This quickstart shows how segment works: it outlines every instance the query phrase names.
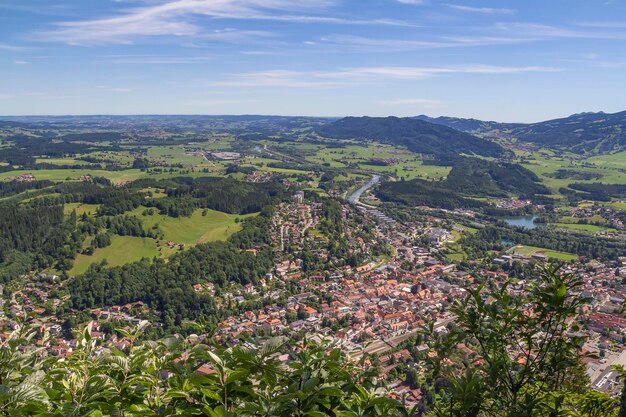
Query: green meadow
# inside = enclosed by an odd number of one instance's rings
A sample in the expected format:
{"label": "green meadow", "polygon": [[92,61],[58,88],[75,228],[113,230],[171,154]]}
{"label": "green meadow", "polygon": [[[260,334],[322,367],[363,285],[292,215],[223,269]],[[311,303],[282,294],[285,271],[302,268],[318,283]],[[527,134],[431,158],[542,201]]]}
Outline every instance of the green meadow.
{"label": "green meadow", "polygon": [[538,247],[523,245],[518,245],[511,248],[506,252],[513,253],[527,256],[531,256],[538,253],[542,253],[548,257],[559,260],[567,261],[571,261],[577,259],[576,255],[564,252],[556,251]]}
{"label": "green meadow", "polygon": [[[166,258],[180,250],[179,244],[189,247],[201,243],[212,241],[226,240],[233,234],[241,230],[243,224],[241,220],[257,214],[239,215],[230,214],[212,210],[206,210],[205,216],[202,209],[198,209],[189,217],[182,217],[174,218],[160,214],[142,215],[147,207],[140,207],[129,213],[141,219],[145,229],[157,227],[164,235],[163,240],[157,241],[157,239],[112,235],[110,246],[96,249],[92,255],[79,254],[74,261],[74,265],[70,273],[75,275],[84,273],[91,264],[107,260],[108,264],[114,266],[136,261],[145,257],[151,259],[155,257]],[[76,209],[78,215],[84,213],[93,214],[98,206],[82,204],[66,204],[64,209],[67,214]],[[172,249],[166,245],[170,241],[176,245]],[[86,241],[85,248],[90,244]]]}

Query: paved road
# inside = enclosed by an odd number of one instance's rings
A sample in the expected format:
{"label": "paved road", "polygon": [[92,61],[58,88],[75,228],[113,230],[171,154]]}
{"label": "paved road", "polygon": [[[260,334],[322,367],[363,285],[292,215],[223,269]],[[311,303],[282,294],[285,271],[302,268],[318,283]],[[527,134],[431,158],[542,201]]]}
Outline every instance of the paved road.
{"label": "paved road", "polygon": [[362,194],[366,191],[371,188],[375,185],[379,183],[380,179],[380,175],[374,175],[370,181],[352,194],[350,196],[347,200],[351,203],[357,203]]}

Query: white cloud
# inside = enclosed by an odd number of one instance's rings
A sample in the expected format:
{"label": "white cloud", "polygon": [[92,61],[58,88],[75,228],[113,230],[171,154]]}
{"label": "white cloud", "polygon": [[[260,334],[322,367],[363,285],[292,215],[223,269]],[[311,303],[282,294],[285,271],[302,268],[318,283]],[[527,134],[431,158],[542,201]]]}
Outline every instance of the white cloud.
{"label": "white cloud", "polygon": [[398,0],[396,1],[403,4],[416,5],[422,5],[426,3],[426,1],[424,0]]}
{"label": "white cloud", "polygon": [[498,36],[442,36],[433,40],[406,39],[373,38],[358,36],[335,35],[320,37],[320,41],[326,44],[333,44],[341,48],[347,48],[352,50],[385,51],[398,51],[420,49],[453,48],[466,47],[474,47],[494,45],[506,45],[517,44],[539,40],[537,37],[520,37],[513,34],[509,36],[502,35]]}
{"label": "white cloud", "polygon": [[4,94],[0,93],[0,100],[7,100],[12,98],[15,96],[8,94]]}
{"label": "white cloud", "polygon": [[29,62],[22,60],[15,60],[14,59],[13,64],[18,65],[27,65]]}
{"label": "white cloud", "polygon": [[205,100],[197,100],[189,102],[189,104],[194,106],[209,107],[232,105],[244,104],[257,103],[260,101],[258,100],[246,99],[209,99]]}
{"label": "white cloud", "polygon": [[377,103],[387,106],[415,106],[432,108],[441,105],[441,102],[435,100],[419,98],[402,98],[398,99],[382,100]]}
{"label": "white cloud", "polygon": [[206,56],[178,57],[172,56],[142,55],[111,55],[102,57],[98,62],[104,62],[123,65],[171,65],[194,64],[198,64],[206,62],[213,58]]}
{"label": "white cloud", "polygon": [[515,9],[502,8],[480,7],[472,7],[463,5],[453,4],[448,4],[448,7],[457,10],[470,13],[487,14],[515,14]]}
{"label": "white cloud", "polygon": [[346,81],[333,80],[321,73],[311,72],[301,72],[281,70],[271,70],[269,71],[257,72],[238,74],[234,79],[227,81],[221,81],[210,83],[211,86],[234,87],[268,87],[291,88],[306,88],[335,87],[341,85],[345,85]]}
{"label": "white cloud", "polygon": [[[36,34],[39,39],[45,41],[58,41],[76,45],[115,44],[132,44],[137,37],[160,36],[173,36],[177,37],[204,36],[205,28],[200,27],[196,18],[202,16],[213,19],[237,19],[282,21],[300,23],[370,24],[387,25],[407,25],[406,23],[387,19],[361,20],[306,14],[312,11],[323,11],[335,2],[331,0],[302,0],[295,2],[288,0],[170,0],[163,3],[149,5],[141,7],[126,8],[122,13],[116,16],[90,20],[61,22],[56,24],[56,28]],[[228,41],[233,39],[213,38]]]}
{"label": "white cloud", "polygon": [[514,22],[512,23],[499,23],[495,25],[494,29],[501,33],[506,33],[511,36],[523,39],[535,40],[556,39],[562,38],[565,39],[601,39],[626,40],[626,32],[616,31],[581,30],[547,25],[528,22]]}
{"label": "white cloud", "polygon": [[612,29],[626,29],[626,21],[589,21],[587,22],[582,22],[577,25],[585,27],[595,28]]}
{"label": "white cloud", "polygon": [[2,43],[0,43],[0,50],[10,51],[17,52],[24,51],[28,49],[30,49],[29,48],[18,46]]}
{"label": "white cloud", "polygon": [[438,67],[363,67],[332,71],[302,71],[274,70],[258,72],[242,73],[229,80],[213,82],[208,85],[215,86],[230,87],[305,88],[329,88],[350,85],[376,83],[397,80],[416,80],[451,74],[484,74],[499,75],[538,72],[553,72],[561,70],[552,67],[532,66],[514,67],[483,65],[464,65],[462,66]]}

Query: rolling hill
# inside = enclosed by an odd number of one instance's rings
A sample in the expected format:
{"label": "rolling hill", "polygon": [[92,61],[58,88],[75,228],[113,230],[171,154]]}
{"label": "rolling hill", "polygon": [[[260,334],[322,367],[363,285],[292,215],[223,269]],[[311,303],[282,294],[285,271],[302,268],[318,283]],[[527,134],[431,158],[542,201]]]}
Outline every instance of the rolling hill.
{"label": "rolling hill", "polygon": [[470,133],[493,137],[499,137],[519,140],[541,146],[558,149],[565,149],[579,154],[593,152],[600,153],[626,149],[626,111],[617,113],[609,114],[605,112],[576,114],[563,118],[528,124],[504,123],[449,117],[444,116],[435,118],[422,115],[415,118],[415,119],[437,124]]}
{"label": "rolling hill", "polygon": [[413,152],[439,156],[444,155],[465,153],[491,157],[500,157],[505,151],[497,144],[448,127],[410,118],[386,117],[348,117],[326,124],[316,129],[317,133],[324,137],[338,139],[356,139],[375,140],[395,145],[405,146]]}

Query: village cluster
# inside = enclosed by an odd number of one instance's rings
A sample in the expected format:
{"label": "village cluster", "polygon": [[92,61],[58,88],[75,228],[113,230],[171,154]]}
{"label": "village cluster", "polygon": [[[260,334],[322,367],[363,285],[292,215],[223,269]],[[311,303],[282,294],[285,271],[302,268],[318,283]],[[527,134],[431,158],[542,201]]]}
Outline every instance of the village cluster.
{"label": "village cluster", "polygon": [[[251,300],[261,300],[261,308],[239,309],[240,313],[219,322],[217,336],[223,343],[254,343],[255,338],[273,335],[296,336],[305,334],[310,338],[331,339],[358,361],[365,355],[367,366],[378,366],[381,378],[389,378],[392,393],[416,401],[421,393],[407,381],[400,381],[389,377],[396,366],[403,364],[419,373],[422,368],[405,345],[430,321],[438,331],[445,332],[455,318],[448,310],[452,303],[465,297],[468,290],[487,280],[493,285],[500,286],[511,277],[506,271],[517,263],[526,265],[546,260],[536,256],[494,254],[495,262],[454,263],[441,254],[446,242],[453,241],[455,228],[435,220],[424,222],[399,222],[388,217],[376,208],[357,203],[341,205],[341,215],[344,222],[349,254],[365,257],[366,261],[358,265],[343,263],[329,252],[328,239],[320,230],[322,202],[308,201],[300,191],[288,202],[277,206],[271,224],[271,235],[276,251],[276,264],[257,284],[233,285],[217,290],[216,284],[200,279],[194,286],[194,290],[215,296],[219,305],[244,306]],[[626,292],[626,258],[620,258],[619,263],[606,264],[595,261],[573,262],[566,269],[584,281],[584,294],[590,301],[580,315],[586,340],[585,347],[587,371],[595,388],[604,391],[617,390],[621,385],[610,365],[626,364],[626,318],[621,310]],[[54,338],[38,341],[38,345],[54,356],[70,355],[77,341],[68,334],[70,324],[51,313],[65,301],[60,295],[63,284],[56,275],[22,276],[23,285],[4,302],[0,298],[0,343],[7,339],[11,330],[34,323]],[[107,306],[87,312],[94,330],[93,336],[107,345],[123,348],[129,341],[103,330],[111,321],[133,325],[143,320],[157,321],[159,313],[140,302],[118,306]],[[512,295],[519,294],[530,282],[517,276],[508,290]],[[305,248],[312,253],[316,267],[325,264],[325,270],[313,269],[299,256]],[[368,256],[381,241],[391,249],[388,256]],[[420,342],[413,350],[428,351],[427,346]],[[571,214],[582,216],[585,211]]]}

